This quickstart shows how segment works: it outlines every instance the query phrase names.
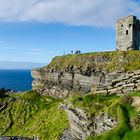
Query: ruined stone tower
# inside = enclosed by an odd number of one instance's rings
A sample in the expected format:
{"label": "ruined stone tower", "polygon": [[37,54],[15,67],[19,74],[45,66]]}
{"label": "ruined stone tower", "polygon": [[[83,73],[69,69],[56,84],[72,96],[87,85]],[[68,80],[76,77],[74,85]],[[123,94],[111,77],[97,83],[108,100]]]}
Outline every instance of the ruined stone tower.
{"label": "ruined stone tower", "polygon": [[132,16],[127,16],[129,17],[119,19],[116,24],[116,40],[117,50],[123,51],[132,50],[139,50],[140,48],[140,22],[136,17],[131,15]]}

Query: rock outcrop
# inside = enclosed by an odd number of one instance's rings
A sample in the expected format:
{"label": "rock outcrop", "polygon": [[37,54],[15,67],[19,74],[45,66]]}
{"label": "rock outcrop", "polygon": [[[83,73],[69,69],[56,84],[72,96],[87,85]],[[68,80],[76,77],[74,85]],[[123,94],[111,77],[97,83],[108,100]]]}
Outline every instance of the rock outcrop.
{"label": "rock outcrop", "polygon": [[66,104],[68,105],[62,105],[61,108],[62,106],[65,110],[68,116],[69,121],[70,125],[70,129],[66,130],[65,131],[62,136],[60,140],[67,140],[67,138],[70,138],[70,140],[86,140],[87,137],[92,135],[97,136],[112,129],[117,126],[117,123],[115,119],[111,117],[107,114],[105,113],[101,113],[100,115],[92,117],[88,117],[87,112],[82,110],[83,109],[75,108],[70,104]]}
{"label": "rock outcrop", "polygon": [[85,93],[91,92],[95,93],[114,94],[114,93],[123,94],[133,91],[138,90],[140,90],[140,51],[134,51],[120,52],[116,51],[118,52],[104,52],[84,54],[74,55],[67,55],[55,57],[49,65],[45,67],[38,69],[36,69],[32,70],[32,75],[34,79],[33,84],[33,89],[37,91],[42,94],[50,95],[56,98],[57,97],[65,97],[69,95],[72,90],[72,92]]}
{"label": "rock outcrop", "polygon": [[36,69],[32,71],[32,75],[34,78],[34,80],[32,84],[33,88],[33,90],[35,90],[44,95],[49,95],[56,98],[57,97],[61,98],[65,97],[69,95],[72,90],[72,92],[85,93],[91,92],[97,94],[103,93],[101,94],[113,94],[115,93],[120,94],[124,94],[133,91],[140,90],[140,70],[133,71],[124,73],[125,72],[114,72],[110,73],[100,72],[94,72],[91,70],[82,71],[81,73],[74,70],[68,71],[53,71],[40,69]]}
{"label": "rock outcrop", "polygon": [[96,89],[94,88],[90,91],[94,91],[92,92],[96,94],[98,93],[115,94],[115,93],[118,94],[126,94],[133,91],[139,91],[140,89],[140,70],[135,70],[137,71],[125,72],[127,73],[118,72],[110,73],[105,76],[105,82],[104,86],[100,84],[101,85],[97,85]]}

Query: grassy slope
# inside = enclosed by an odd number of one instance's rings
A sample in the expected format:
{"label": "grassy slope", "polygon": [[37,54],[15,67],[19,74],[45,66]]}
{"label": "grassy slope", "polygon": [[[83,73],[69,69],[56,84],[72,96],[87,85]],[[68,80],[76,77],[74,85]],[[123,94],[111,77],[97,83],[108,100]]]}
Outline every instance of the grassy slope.
{"label": "grassy slope", "polygon": [[[66,66],[70,65],[79,66],[83,66],[83,68],[88,66],[99,69],[103,69],[111,71],[118,70],[120,70],[120,68],[127,71],[129,70],[133,70],[140,69],[140,51],[131,51],[121,52],[117,51],[119,52],[100,52],[90,53],[82,54],[74,55],[76,54],[71,55],[67,55],[55,57],[51,63],[46,67],[43,68],[49,68],[56,67],[59,69],[61,69]],[[122,55],[123,57],[123,61],[121,61],[122,59]]]}
{"label": "grassy slope", "polygon": [[[38,136],[42,140],[58,140],[64,129],[69,126],[66,114],[63,110],[58,109],[58,104],[64,101],[60,100],[56,100],[48,97],[43,96],[39,96],[38,94],[31,92],[27,92],[29,93],[25,93],[17,95],[12,95],[9,97],[4,98],[0,98],[0,101],[7,102],[11,98],[18,97],[18,99],[7,106],[7,108],[0,112],[0,135],[7,136],[11,136],[15,135],[20,136]],[[92,95],[86,95],[82,96],[76,95],[73,96],[68,99],[72,102],[75,107],[78,107],[89,111],[88,115],[91,116],[97,115],[101,112],[106,112],[117,119],[119,123],[119,126],[108,132],[100,136],[96,137],[92,136],[87,139],[90,140],[136,140],[140,139],[140,105],[136,108],[131,106],[128,102],[124,102],[126,97],[113,95],[111,96],[97,96],[90,94]],[[140,96],[140,92],[135,92],[137,93],[129,94],[132,96]]]}
{"label": "grassy slope", "polygon": [[[75,107],[79,107],[83,109],[89,110],[89,114],[87,115],[92,116],[97,115],[101,112],[106,112],[117,119],[119,123],[118,127],[117,127],[110,131],[100,136],[96,137],[92,136],[87,139],[90,140],[131,140],[136,140],[140,139],[140,109],[138,112],[137,110],[139,107],[136,108],[131,106],[129,103],[130,102],[123,102],[126,101],[126,97],[121,97],[113,95],[114,96],[99,96],[91,95],[87,95],[85,96],[81,96],[83,97],[76,96],[71,99],[71,101],[74,105]],[[140,92],[136,92],[138,93],[133,93],[132,96],[140,96]]]}
{"label": "grassy slope", "polygon": [[32,92],[27,92],[29,93],[25,93],[18,95],[12,95],[11,97],[1,98],[0,99],[0,100],[5,101],[12,97],[18,97],[18,100],[8,105],[6,109],[0,112],[0,135],[9,136],[38,136],[42,140],[57,140],[62,133],[63,130],[68,127],[68,121],[65,112],[62,110],[58,109],[58,104],[62,102],[59,100],[55,100],[51,98],[46,97],[42,97]]}

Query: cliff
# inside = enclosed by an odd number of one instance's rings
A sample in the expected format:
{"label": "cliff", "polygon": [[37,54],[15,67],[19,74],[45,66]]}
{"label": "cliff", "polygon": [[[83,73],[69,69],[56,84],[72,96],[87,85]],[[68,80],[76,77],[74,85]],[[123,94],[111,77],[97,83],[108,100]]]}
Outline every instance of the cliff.
{"label": "cliff", "polygon": [[71,134],[73,139],[70,140],[74,140],[105,140],[126,140],[130,139],[132,140],[139,139],[140,137],[138,133],[139,133],[139,122],[140,124],[139,115],[139,111],[138,109],[140,105],[140,102],[139,93],[134,93],[130,96],[126,95],[128,96],[102,95],[98,96],[94,95],[88,95],[73,97],[70,100],[71,105],[70,103],[64,105],[64,108],[68,115],[69,120],[70,124],[70,128],[69,130]]}
{"label": "cliff", "polygon": [[[138,135],[139,130],[137,128],[137,124],[139,124],[139,118],[137,115],[138,112],[133,110],[131,105],[134,99],[128,96],[112,96],[115,94],[121,95],[125,95],[131,92],[135,92],[140,90],[140,51],[128,51],[126,52],[110,52],[94,53],[74,55],[68,55],[55,57],[49,65],[39,69],[32,70],[32,75],[34,78],[33,84],[32,82],[33,89],[42,95],[48,95],[55,98],[64,98],[70,95],[76,96],[75,93],[78,93],[77,98],[72,98],[72,100],[67,102],[60,106],[60,108],[63,108],[67,114],[70,126],[70,127],[64,130],[60,139],[61,140],[83,140],[87,139],[92,140],[101,140],[116,139],[114,140],[122,139],[126,139],[129,137],[131,130],[136,129],[132,134]],[[139,105],[139,101],[135,101],[138,103],[136,109]],[[101,95],[99,96],[93,96],[95,95]]]}
{"label": "cliff", "polygon": [[81,96],[78,94],[64,100],[56,99],[51,98],[47,96],[41,96],[35,92],[28,92],[17,94],[15,93],[4,96],[0,99],[1,105],[7,104],[4,109],[0,110],[0,121],[1,119],[0,128],[0,139],[4,140],[9,139],[15,139],[26,140],[30,139],[35,140],[113,140],[129,140],[127,139],[135,140],[140,138],[140,132],[139,134],[140,126],[140,115],[139,117],[140,109],[140,92],[134,93],[128,96],[102,95],[98,96],[94,95],[87,95]]}
{"label": "cliff", "polygon": [[[34,79],[32,88],[38,92],[32,91],[18,94],[14,93],[0,96],[0,132],[1,138],[17,138],[21,139],[25,137],[31,139],[36,138],[40,140],[110,140],[127,140],[129,139],[134,140],[140,138],[140,92],[135,92],[140,89],[140,51],[130,51],[126,52],[114,52],[94,53],[75,55],[68,55],[54,58],[52,62],[47,66],[39,69],[35,69],[31,72]],[[124,96],[116,96],[115,93],[123,95]],[[63,98],[66,97],[65,99],[53,99],[56,98]],[[45,96],[40,95],[49,95],[53,97]],[[134,92],[131,94],[128,92]],[[73,94],[69,97],[68,97],[70,94]]]}
{"label": "cliff", "polygon": [[[97,115],[91,117],[88,113],[92,113],[91,112],[83,110],[83,109],[73,107],[73,105],[71,104],[66,104],[68,105],[63,105],[62,107],[66,112],[67,113],[70,125],[70,128],[66,131],[70,131],[69,132],[71,136],[71,139],[69,140],[86,140],[87,137],[92,136],[97,136],[109,131],[114,128],[117,127],[117,123],[115,119],[107,114],[103,112]],[[61,136],[65,135],[65,133]]]}
{"label": "cliff", "polygon": [[93,53],[74,55],[68,55],[55,57],[49,65],[45,67],[38,69],[36,69],[32,70],[32,75],[34,79],[32,86],[33,86],[33,90],[35,90],[39,93],[45,95],[49,95],[56,98],[56,97],[60,97],[60,98],[68,96],[71,92],[86,93],[90,92],[97,93],[113,94],[115,93],[122,94],[127,93],[131,91],[139,90],[140,86],[140,52],[138,51],[129,51],[125,52],[111,52]]}

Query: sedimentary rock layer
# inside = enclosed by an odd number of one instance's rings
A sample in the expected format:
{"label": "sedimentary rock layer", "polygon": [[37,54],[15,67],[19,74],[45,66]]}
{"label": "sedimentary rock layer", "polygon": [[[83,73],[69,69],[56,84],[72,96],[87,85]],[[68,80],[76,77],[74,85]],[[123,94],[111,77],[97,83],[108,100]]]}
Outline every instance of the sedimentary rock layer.
{"label": "sedimentary rock layer", "polygon": [[68,105],[62,105],[61,108],[62,106],[65,110],[68,116],[69,121],[70,125],[70,129],[66,131],[67,132],[63,134],[61,140],[68,140],[64,138],[68,136],[67,135],[71,137],[71,140],[85,140],[88,136],[93,135],[99,135],[112,129],[117,126],[117,123],[115,119],[111,117],[107,114],[105,113],[101,113],[100,115],[92,117],[88,117],[87,112],[84,111],[78,108],[74,108],[71,104],[66,104]]}
{"label": "sedimentary rock layer", "polygon": [[38,91],[39,93],[49,95],[55,97],[59,97],[61,98],[69,95],[71,91],[81,93],[86,93],[91,92],[97,94],[103,93],[104,94],[115,94],[113,93],[120,94],[124,94],[133,91],[140,90],[140,70],[133,71],[125,73],[123,72],[114,72],[110,73],[98,72],[92,72],[89,77],[89,75],[85,75],[78,73],[74,71],[70,72],[66,72],[62,71],[54,72],[46,71],[41,69],[37,69],[32,71],[32,75],[35,79],[32,85],[34,90]]}

